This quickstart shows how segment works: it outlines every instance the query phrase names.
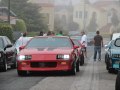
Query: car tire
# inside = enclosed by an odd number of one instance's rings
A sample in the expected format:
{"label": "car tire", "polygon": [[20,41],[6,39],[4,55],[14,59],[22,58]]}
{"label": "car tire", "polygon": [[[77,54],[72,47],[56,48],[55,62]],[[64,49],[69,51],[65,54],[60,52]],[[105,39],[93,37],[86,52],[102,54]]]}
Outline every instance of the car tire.
{"label": "car tire", "polygon": [[11,66],[12,69],[16,69],[17,65],[16,64],[16,58],[17,54],[14,54],[13,63]]}
{"label": "car tire", "polygon": [[77,60],[76,67],[76,72],[79,72],[80,71],[79,66],[79,60]]}
{"label": "car tire", "polygon": [[72,70],[70,72],[71,75],[76,75],[76,64],[75,61],[72,67]]}
{"label": "car tire", "polygon": [[6,60],[4,60],[3,64],[2,71],[5,72],[7,71],[8,67]]}
{"label": "car tire", "polygon": [[26,76],[27,75],[27,71],[25,71],[17,70],[18,76]]}
{"label": "car tire", "polygon": [[120,73],[119,71],[116,79],[115,90],[120,90]]}
{"label": "car tire", "polygon": [[16,69],[16,62],[12,65],[11,66],[12,69]]}
{"label": "car tire", "polygon": [[115,69],[111,68],[109,68],[108,71],[110,73],[115,73]]}
{"label": "car tire", "polygon": [[80,58],[80,64],[81,66],[84,65],[84,55],[82,54]]}

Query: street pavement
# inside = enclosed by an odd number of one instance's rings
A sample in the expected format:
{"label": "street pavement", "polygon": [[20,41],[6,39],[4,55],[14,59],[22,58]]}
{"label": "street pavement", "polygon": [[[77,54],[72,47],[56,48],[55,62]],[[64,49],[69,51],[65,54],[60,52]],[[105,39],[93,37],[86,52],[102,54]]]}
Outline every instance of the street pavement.
{"label": "street pavement", "polygon": [[102,61],[98,61],[94,62],[93,59],[93,47],[88,47],[88,58],[85,59],[85,64],[84,66],[80,66],[80,72],[77,72],[76,76],[67,75],[63,73],[55,73],[49,74],[49,73],[46,75],[42,74],[32,75],[25,77],[18,77],[16,71],[17,70],[10,70],[6,72],[0,72],[0,90],[115,90],[115,84],[116,74],[109,74],[106,69],[104,59],[104,48],[102,51]]}

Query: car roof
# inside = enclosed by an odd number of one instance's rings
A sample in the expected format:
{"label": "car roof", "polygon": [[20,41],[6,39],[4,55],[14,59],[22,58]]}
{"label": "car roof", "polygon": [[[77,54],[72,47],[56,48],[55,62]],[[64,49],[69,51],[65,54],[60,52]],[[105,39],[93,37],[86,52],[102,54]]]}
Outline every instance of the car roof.
{"label": "car roof", "polygon": [[47,37],[50,38],[48,37],[55,38],[71,38],[68,36],[36,36],[33,38],[43,38]]}

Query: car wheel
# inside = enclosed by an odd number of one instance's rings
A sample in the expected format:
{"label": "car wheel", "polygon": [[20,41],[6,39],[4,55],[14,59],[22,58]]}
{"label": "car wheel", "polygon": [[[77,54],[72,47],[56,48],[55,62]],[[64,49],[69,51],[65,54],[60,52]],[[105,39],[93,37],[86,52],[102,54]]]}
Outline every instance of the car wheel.
{"label": "car wheel", "polygon": [[72,70],[70,72],[71,75],[76,75],[76,64],[74,63],[72,67]]}
{"label": "car wheel", "polygon": [[17,70],[18,75],[21,76],[26,76],[27,75],[27,71],[23,71]]}
{"label": "car wheel", "polygon": [[81,67],[84,63],[84,55],[81,55],[80,60],[81,58],[80,63]]}
{"label": "car wheel", "polygon": [[16,62],[12,65],[11,66],[12,69],[16,69]]}
{"label": "car wheel", "polygon": [[11,66],[12,69],[16,69],[17,64],[16,63],[16,58],[17,54],[14,54],[13,63]]}
{"label": "car wheel", "polygon": [[76,67],[76,72],[79,72],[80,71],[79,66],[79,60],[77,60]]}
{"label": "car wheel", "polygon": [[110,73],[115,73],[115,69],[111,68],[109,68],[108,71]]}
{"label": "car wheel", "polygon": [[115,90],[120,90],[120,72],[119,72],[116,79]]}
{"label": "car wheel", "polygon": [[4,58],[3,67],[2,66],[2,71],[5,72],[7,71],[8,67],[6,60],[6,58]]}

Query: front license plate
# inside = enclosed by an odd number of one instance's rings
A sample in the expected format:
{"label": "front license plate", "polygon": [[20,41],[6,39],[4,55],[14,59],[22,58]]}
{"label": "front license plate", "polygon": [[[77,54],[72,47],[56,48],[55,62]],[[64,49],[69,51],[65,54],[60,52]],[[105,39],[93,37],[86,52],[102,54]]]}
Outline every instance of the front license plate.
{"label": "front license plate", "polygon": [[119,68],[119,64],[113,64],[113,68]]}

